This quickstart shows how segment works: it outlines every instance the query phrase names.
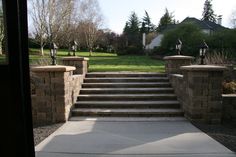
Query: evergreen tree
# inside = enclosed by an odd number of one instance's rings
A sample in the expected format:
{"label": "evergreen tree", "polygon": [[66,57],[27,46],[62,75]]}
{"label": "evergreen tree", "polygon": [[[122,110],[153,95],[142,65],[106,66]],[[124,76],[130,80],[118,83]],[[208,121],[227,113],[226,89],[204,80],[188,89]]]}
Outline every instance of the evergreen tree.
{"label": "evergreen tree", "polygon": [[151,23],[151,19],[148,13],[147,12],[146,10],[145,12],[145,16],[143,17],[143,21],[141,29],[141,33],[146,33],[147,34],[154,31],[154,27],[156,27]]}
{"label": "evergreen tree", "polygon": [[140,26],[140,22],[136,13],[134,12],[132,12],[130,16],[128,21],[127,21],[123,31],[123,34],[127,37],[128,41],[128,45],[131,45],[136,46],[140,44],[141,43]]}
{"label": "evergreen tree", "polygon": [[158,27],[158,31],[160,31],[164,30],[167,26],[167,25],[172,24],[176,23],[175,22],[174,18],[173,20],[174,17],[172,13],[169,13],[168,9],[166,7],[165,11],[165,14],[161,17]]}
{"label": "evergreen tree", "polygon": [[214,22],[216,22],[216,14],[215,16],[214,12],[212,8],[212,3],[211,5],[212,0],[206,0],[204,4],[204,7],[202,15],[203,16],[202,19],[203,20]]}
{"label": "evergreen tree", "polygon": [[138,33],[139,32],[139,28],[140,24],[137,14],[134,12],[133,11],[129,19],[128,23],[129,31],[132,33]]}

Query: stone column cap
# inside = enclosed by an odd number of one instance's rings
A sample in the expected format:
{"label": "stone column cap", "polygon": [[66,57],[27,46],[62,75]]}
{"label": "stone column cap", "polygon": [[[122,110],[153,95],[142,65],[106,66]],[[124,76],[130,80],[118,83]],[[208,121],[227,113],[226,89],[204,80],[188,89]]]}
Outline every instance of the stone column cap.
{"label": "stone column cap", "polygon": [[34,72],[65,72],[72,71],[76,70],[76,68],[72,66],[55,65],[54,66],[52,65],[48,65],[50,66],[39,66],[33,67],[30,69]]}
{"label": "stone column cap", "polygon": [[227,69],[225,66],[208,65],[191,65],[189,66],[184,66],[180,67],[181,70],[192,71],[223,71]]}
{"label": "stone column cap", "polygon": [[223,97],[234,98],[236,98],[236,94],[222,94]]}
{"label": "stone column cap", "polygon": [[84,57],[71,56],[69,57],[62,57],[61,60],[74,61],[87,61],[90,59],[86,57]]}
{"label": "stone column cap", "polygon": [[180,60],[187,59],[192,60],[196,57],[189,56],[179,55],[174,55],[172,56],[168,56],[164,57],[164,60]]}

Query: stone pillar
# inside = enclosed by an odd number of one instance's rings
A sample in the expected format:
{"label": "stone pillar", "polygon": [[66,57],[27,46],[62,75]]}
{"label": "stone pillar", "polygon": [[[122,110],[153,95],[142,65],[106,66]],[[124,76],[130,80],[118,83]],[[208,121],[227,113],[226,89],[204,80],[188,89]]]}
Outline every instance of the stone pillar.
{"label": "stone pillar", "polygon": [[70,84],[73,80],[72,74],[76,67],[66,66],[41,66],[39,67],[35,67],[31,68],[32,76],[35,81],[35,88],[34,95],[32,95],[32,105],[33,121],[35,125],[42,125],[60,122],[64,122],[68,120],[70,109],[73,104],[71,96],[71,92],[72,92]]}
{"label": "stone pillar", "polygon": [[223,73],[226,67],[221,66],[199,65],[194,65],[190,66],[184,66],[180,68],[183,70],[185,91],[186,92],[182,92],[185,94],[185,100],[183,106],[185,112],[185,116],[189,119],[193,121],[208,123],[220,123],[222,114],[222,89]]}
{"label": "stone pillar", "polygon": [[61,58],[62,60],[62,64],[68,66],[72,66],[76,67],[76,70],[72,73],[74,74],[78,74],[85,75],[88,71],[88,60],[90,59],[83,57],[78,57],[74,56],[76,57],[67,57]]}
{"label": "stone pillar", "polygon": [[167,75],[168,74],[182,74],[182,71],[180,69],[181,66],[184,66],[191,65],[193,60],[194,60],[194,57],[188,56],[178,55],[174,55],[176,56],[168,56],[164,57],[165,63],[165,67]]}

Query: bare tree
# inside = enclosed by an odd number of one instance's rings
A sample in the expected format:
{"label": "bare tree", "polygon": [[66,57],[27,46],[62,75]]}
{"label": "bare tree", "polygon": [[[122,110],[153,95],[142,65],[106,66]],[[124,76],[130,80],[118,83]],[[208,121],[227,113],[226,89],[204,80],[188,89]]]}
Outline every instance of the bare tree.
{"label": "bare tree", "polygon": [[95,45],[94,45],[98,38],[99,33],[98,31],[101,26],[102,26],[103,20],[99,4],[97,0],[82,0],[80,4],[80,8],[79,11],[80,11],[79,15],[81,16],[80,19],[80,24],[79,28],[83,30],[84,35],[87,47],[88,47],[90,53],[89,54],[91,57],[93,49]]}
{"label": "bare tree", "polygon": [[41,49],[41,53],[43,56],[43,49],[47,42],[57,42],[58,38],[59,38],[59,34],[62,34],[62,32],[70,29],[65,29],[65,26],[68,25],[68,20],[73,12],[74,8],[74,1],[76,0],[32,0],[30,1],[31,7],[30,14],[33,21],[35,38],[40,44]]}
{"label": "bare tree", "polygon": [[58,34],[62,29],[68,18],[69,18],[73,11],[73,0],[48,0],[47,12],[46,21],[46,29],[47,35],[49,39],[49,42],[54,42],[57,40]]}
{"label": "bare tree", "polygon": [[235,30],[236,26],[236,9],[233,11],[232,11],[230,19],[230,21],[232,28],[234,28]]}
{"label": "bare tree", "polygon": [[100,9],[99,4],[97,0],[32,0],[32,11],[31,15],[33,20],[34,20],[35,34],[41,46],[41,50],[43,55],[43,48],[46,42],[55,42],[61,46],[69,46],[70,41],[75,40],[79,41],[80,44],[84,42],[90,51],[90,56],[94,47],[99,34],[98,31],[102,24],[102,15]]}
{"label": "bare tree", "polygon": [[4,54],[3,53],[3,40],[5,35],[4,32],[4,24],[3,15],[2,4],[0,7],[0,55]]}
{"label": "bare tree", "polygon": [[33,21],[34,31],[35,40],[38,42],[39,42],[41,50],[40,48],[40,51],[41,55],[44,55],[44,46],[45,46],[47,41],[46,40],[46,21],[47,7],[48,0],[31,0],[30,2],[29,0],[31,7],[30,14]]}

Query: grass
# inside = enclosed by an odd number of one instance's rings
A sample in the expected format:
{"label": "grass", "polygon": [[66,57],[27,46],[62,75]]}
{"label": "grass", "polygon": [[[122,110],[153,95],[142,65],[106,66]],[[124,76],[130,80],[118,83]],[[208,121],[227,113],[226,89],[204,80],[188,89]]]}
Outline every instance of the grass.
{"label": "grass", "polygon": [[0,64],[2,64],[6,63],[6,56],[4,55],[0,55]]}
{"label": "grass", "polygon": [[[88,52],[77,52],[76,56],[87,57],[89,58],[89,71],[92,72],[102,72],[107,71],[105,72],[120,71],[126,71],[147,72],[163,72],[165,71],[164,66],[164,61],[160,60],[152,59],[148,56],[139,56],[133,55],[117,56],[117,55],[113,53],[109,53],[93,52],[92,56],[90,58]],[[36,55],[37,54],[35,53],[40,51],[37,49],[30,49],[31,54],[29,55],[30,61],[29,59],[30,64],[36,64],[38,60],[42,60],[43,62],[47,61],[50,62],[49,51],[50,50],[45,50],[45,54],[44,56]],[[68,52],[65,50],[59,50],[57,56],[59,61],[61,57],[66,57]],[[57,62],[60,64],[60,61]]]}
{"label": "grass", "polygon": [[89,67],[89,71],[93,72],[104,71],[129,71],[148,72],[164,72],[164,65],[163,61],[151,59],[150,57],[146,56],[132,56],[128,55],[130,56],[105,56],[99,57],[93,56],[95,57],[88,57],[90,58]]}

